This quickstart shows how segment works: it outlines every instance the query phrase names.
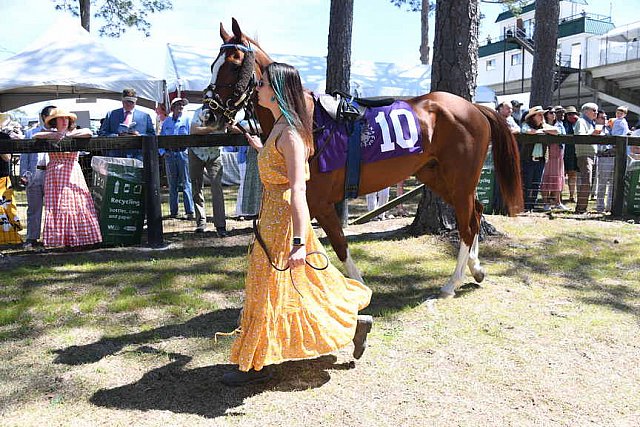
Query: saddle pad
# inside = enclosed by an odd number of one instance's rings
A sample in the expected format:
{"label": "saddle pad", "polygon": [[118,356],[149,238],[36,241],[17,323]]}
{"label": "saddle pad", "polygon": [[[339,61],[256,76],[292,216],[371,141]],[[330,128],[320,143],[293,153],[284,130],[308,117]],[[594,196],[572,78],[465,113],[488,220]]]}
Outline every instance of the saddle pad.
{"label": "saddle pad", "polygon": [[[404,101],[396,101],[389,106],[368,108],[364,115],[360,137],[362,157],[362,163],[369,163],[406,155],[422,153],[422,138],[419,121],[409,104]],[[319,168],[321,172],[328,172],[345,167],[347,155],[348,124],[335,122],[322,108],[315,108],[314,115],[315,126],[321,130],[316,136],[316,151],[318,155]]]}

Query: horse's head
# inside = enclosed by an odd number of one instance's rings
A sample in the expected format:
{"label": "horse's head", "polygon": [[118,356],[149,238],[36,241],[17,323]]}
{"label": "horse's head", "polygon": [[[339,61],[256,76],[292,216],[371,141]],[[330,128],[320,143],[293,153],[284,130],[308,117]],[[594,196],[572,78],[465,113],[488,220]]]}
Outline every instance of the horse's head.
{"label": "horse's head", "polygon": [[220,52],[211,65],[211,80],[209,86],[204,90],[203,99],[203,125],[220,130],[235,123],[237,113],[246,108],[254,94],[255,87],[261,75],[260,67],[256,58],[258,46],[249,38],[243,34],[236,20],[232,19],[232,26],[233,35],[228,35],[221,22],[220,27],[220,35],[223,41]]}

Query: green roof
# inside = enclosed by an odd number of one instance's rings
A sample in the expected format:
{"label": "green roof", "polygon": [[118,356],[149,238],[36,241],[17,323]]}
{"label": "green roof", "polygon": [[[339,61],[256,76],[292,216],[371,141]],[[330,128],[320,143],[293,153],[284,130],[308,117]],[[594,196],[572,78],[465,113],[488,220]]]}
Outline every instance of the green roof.
{"label": "green roof", "polygon": [[[492,43],[479,47],[478,52],[480,58],[492,55],[501,52],[503,52],[504,48],[504,41],[498,41],[493,43]],[[506,51],[517,49],[522,49],[517,43],[511,42],[506,43]]]}
{"label": "green roof", "polygon": [[596,34],[604,34],[615,27],[613,23],[600,20],[592,19],[588,17],[582,17],[569,21],[561,22],[559,25],[558,34],[558,38],[561,38],[583,33]]}
{"label": "green roof", "polygon": [[[507,10],[498,15],[498,16],[495,22],[500,22],[506,20],[515,16],[510,10]],[[535,2],[534,2],[524,6],[521,10],[522,14],[535,10]]]}

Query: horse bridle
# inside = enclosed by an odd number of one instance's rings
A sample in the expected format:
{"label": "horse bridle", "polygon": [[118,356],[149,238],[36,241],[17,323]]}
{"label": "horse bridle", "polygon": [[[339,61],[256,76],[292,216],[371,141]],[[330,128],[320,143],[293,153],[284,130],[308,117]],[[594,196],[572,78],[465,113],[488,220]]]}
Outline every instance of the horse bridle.
{"label": "horse bridle", "polygon": [[[230,125],[234,124],[237,113],[242,110],[246,111],[248,117],[253,116],[250,100],[254,93],[257,83],[256,75],[253,63],[254,63],[255,53],[251,46],[247,46],[240,44],[225,43],[220,47],[221,55],[225,49],[237,49],[243,51],[245,55],[239,71],[240,75],[236,83],[227,85],[220,85],[216,86],[215,82],[210,83],[204,91],[203,102],[203,107],[208,109],[225,117]],[[234,96],[223,102],[219,95],[215,93],[216,87],[225,87],[234,88]],[[247,80],[247,84],[243,88],[239,87],[243,80]],[[251,74],[248,73],[248,66],[251,66]],[[206,93],[212,93],[209,98]]]}

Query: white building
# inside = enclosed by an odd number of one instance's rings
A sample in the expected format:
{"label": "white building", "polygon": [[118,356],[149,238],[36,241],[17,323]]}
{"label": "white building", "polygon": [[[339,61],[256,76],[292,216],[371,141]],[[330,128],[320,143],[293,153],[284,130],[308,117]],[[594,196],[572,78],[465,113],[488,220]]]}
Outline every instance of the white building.
{"label": "white building", "polygon": [[[561,1],[558,32],[557,63],[554,86],[554,104],[579,106],[586,101],[594,101],[604,107],[606,111],[613,111],[617,105],[628,105],[631,111],[640,114],[640,45],[638,39],[638,24],[616,29],[610,17],[589,13],[583,2]],[[535,2],[525,6],[517,17],[508,11],[501,13],[496,20],[494,34],[499,32],[500,36],[488,39],[479,49],[478,84],[490,87],[498,96],[513,95],[530,92],[534,49],[535,7]]]}

